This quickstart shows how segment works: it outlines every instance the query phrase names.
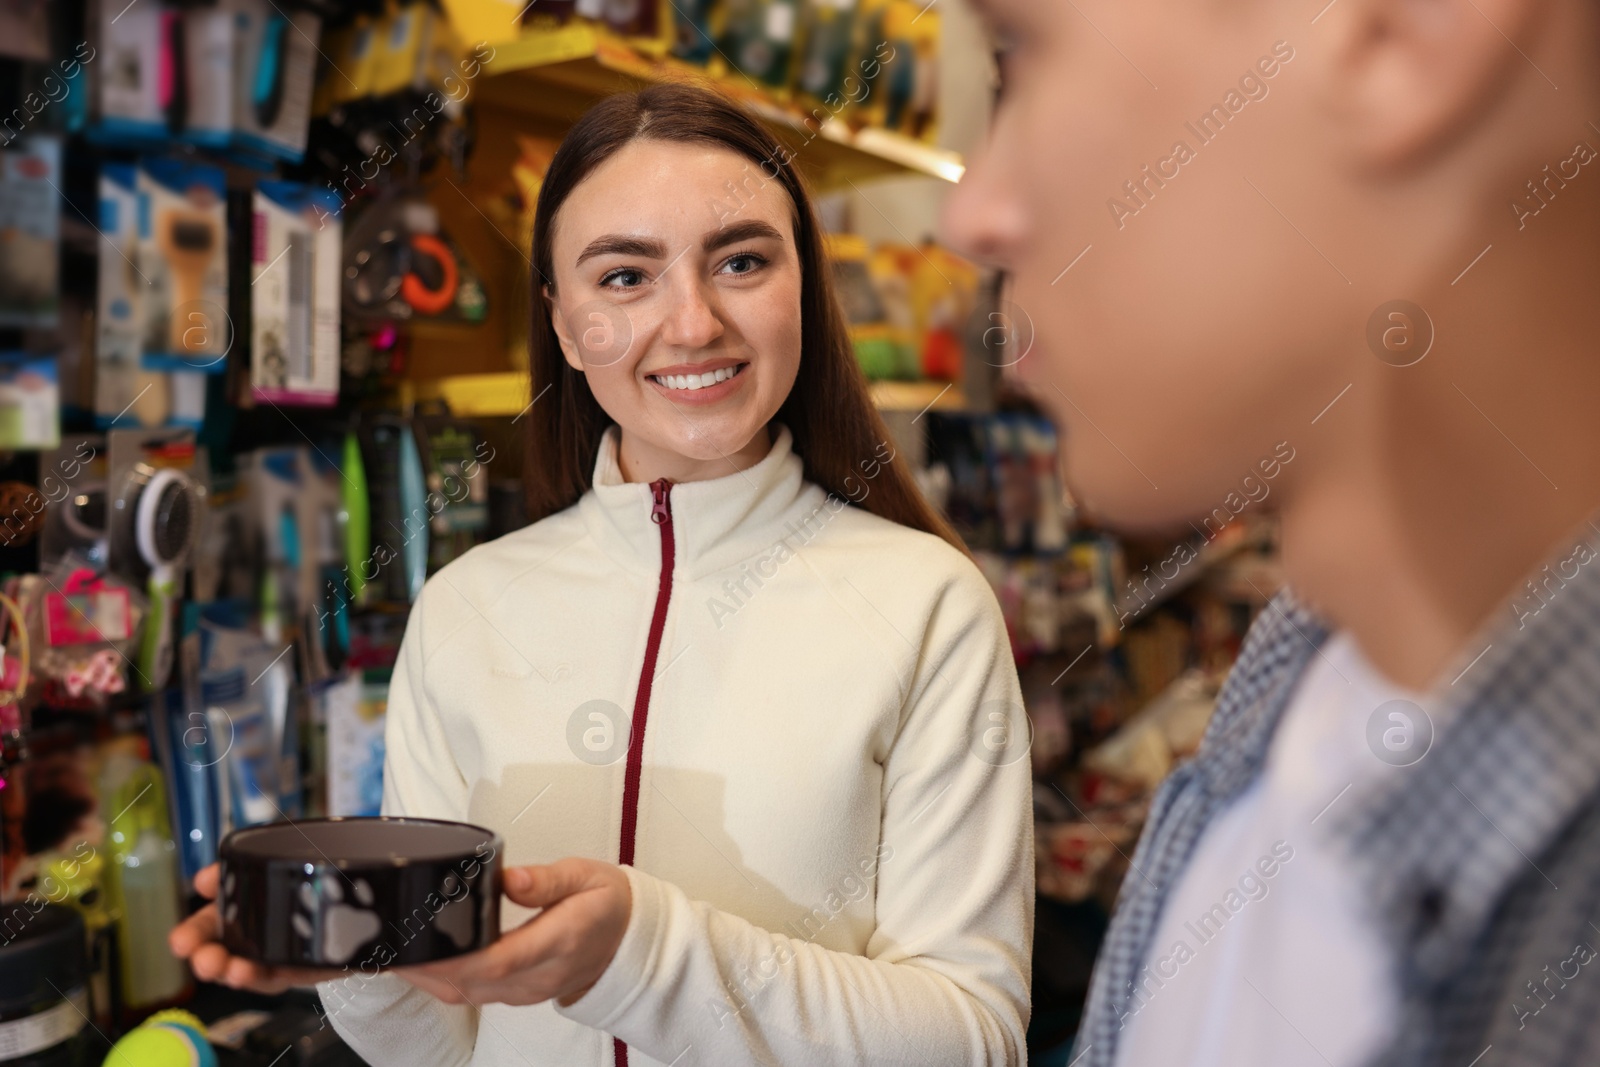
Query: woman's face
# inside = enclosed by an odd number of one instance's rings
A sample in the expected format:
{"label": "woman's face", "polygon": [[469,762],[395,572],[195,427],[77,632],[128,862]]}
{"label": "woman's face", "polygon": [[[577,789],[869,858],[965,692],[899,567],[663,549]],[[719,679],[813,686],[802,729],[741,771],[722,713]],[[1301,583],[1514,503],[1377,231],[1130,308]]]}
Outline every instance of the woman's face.
{"label": "woman's face", "polygon": [[584,374],[599,404],[621,426],[622,471],[628,480],[688,480],[741,470],[765,455],[770,442],[765,430],[796,381],[801,351],[801,267],[793,233],[793,205],[786,191],[742,156],[724,148],[644,139],[625,145],[575,188],[557,213],[552,232],[553,291],[545,290],[554,327],[567,363]]}

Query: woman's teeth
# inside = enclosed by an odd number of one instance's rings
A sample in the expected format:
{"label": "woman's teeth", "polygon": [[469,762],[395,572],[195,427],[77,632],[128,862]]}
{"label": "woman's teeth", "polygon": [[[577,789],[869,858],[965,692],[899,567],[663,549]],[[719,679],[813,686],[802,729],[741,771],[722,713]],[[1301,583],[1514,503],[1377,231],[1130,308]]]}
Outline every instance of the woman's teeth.
{"label": "woman's teeth", "polygon": [[739,374],[749,364],[739,364],[730,368],[724,368],[701,374],[679,375],[649,375],[652,380],[668,388],[691,391],[709,387]]}

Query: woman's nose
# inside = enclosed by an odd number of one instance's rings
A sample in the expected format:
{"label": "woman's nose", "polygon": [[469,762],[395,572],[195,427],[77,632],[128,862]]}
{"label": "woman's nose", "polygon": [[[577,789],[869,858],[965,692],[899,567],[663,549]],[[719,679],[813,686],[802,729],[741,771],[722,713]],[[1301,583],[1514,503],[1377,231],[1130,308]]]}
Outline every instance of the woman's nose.
{"label": "woman's nose", "polygon": [[693,277],[690,271],[682,271],[677,278],[669,281],[669,308],[663,324],[662,340],[669,344],[686,348],[705,348],[725,332],[719,302],[705,283]]}

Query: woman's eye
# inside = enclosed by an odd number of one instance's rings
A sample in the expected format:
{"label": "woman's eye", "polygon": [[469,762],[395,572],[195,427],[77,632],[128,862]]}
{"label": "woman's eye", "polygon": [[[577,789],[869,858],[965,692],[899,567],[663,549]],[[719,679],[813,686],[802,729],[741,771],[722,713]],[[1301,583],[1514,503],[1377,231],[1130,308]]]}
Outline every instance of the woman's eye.
{"label": "woman's eye", "polygon": [[637,269],[625,268],[612,271],[601,278],[600,285],[604,287],[619,288],[632,288],[643,284],[643,273]]}
{"label": "woman's eye", "polygon": [[753,273],[766,263],[765,259],[753,253],[736,254],[726,261],[724,268],[728,273],[739,275]]}

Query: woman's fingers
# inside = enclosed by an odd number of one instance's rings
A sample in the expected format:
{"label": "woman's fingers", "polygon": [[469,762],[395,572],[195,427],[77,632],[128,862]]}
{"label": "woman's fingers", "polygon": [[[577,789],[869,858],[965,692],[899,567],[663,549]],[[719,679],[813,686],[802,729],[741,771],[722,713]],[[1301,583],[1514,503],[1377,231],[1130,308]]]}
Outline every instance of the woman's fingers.
{"label": "woman's fingers", "polygon": [[169,933],[169,947],[175,956],[186,959],[190,958],[203,946],[209,943],[215,943],[220,935],[216,904],[209,904],[179,923]]}
{"label": "woman's fingers", "polygon": [[[174,955],[188,961],[197,979],[268,993],[277,993],[294,986],[307,986],[340,977],[343,972],[333,970],[274,968],[232,955],[219,941],[220,931],[216,904],[209,904],[182,921],[169,932],[169,946]],[[215,890],[214,872],[209,882]],[[196,878],[197,888],[205,872]]]}
{"label": "woman's fingers", "polygon": [[218,894],[218,888],[220,873],[218,864],[214,863],[200,870],[196,875],[194,881],[194,887],[196,892],[207,900],[215,900]]}
{"label": "woman's fingers", "polygon": [[231,957],[225,948],[219,943],[212,941],[199,946],[188,957],[190,965],[197,978],[203,981],[219,981],[225,973]]}
{"label": "woman's fingers", "polygon": [[593,861],[568,857],[553,864],[510,868],[503,872],[502,878],[505,895],[519,905],[538,908],[547,907],[587,887],[591,882]]}

